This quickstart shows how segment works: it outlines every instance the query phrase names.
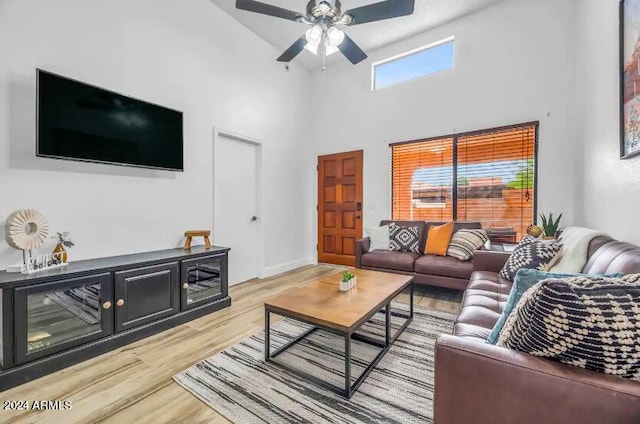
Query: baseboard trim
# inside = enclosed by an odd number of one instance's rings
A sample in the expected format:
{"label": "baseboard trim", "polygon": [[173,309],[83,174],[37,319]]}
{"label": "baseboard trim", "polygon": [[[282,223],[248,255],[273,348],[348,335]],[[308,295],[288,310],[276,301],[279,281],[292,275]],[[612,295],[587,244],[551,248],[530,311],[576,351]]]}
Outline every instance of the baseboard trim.
{"label": "baseboard trim", "polygon": [[259,278],[267,278],[272,276],[290,271],[304,266],[316,264],[314,257],[307,257],[301,259],[292,261],[285,263],[264,268]]}

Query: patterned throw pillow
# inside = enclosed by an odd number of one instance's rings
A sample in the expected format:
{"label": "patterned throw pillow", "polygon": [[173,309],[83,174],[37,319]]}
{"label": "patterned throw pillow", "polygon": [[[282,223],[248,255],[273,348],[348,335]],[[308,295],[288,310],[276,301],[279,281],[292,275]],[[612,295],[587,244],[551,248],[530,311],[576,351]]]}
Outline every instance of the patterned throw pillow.
{"label": "patterned throw pillow", "polygon": [[[506,303],[505,303],[501,314],[488,337],[487,342],[491,344],[496,344],[505,323],[524,294],[532,287],[543,280],[548,279],[563,279],[571,277],[583,277],[587,275],[576,273],[553,273],[531,269],[523,269],[518,270],[516,275]],[[613,273],[609,274],[599,274],[594,276],[610,277],[611,278],[621,277],[625,274],[619,273]]]}
{"label": "patterned throw pillow", "polygon": [[633,274],[618,278],[594,277],[581,277],[543,280],[525,293],[508,319],[500,335],[497,345],[595,371],[640,381],[640,345],[638,341],[640,330],[640,274]]}
{"label": "patterned throw pillow", "polygon": [[487,232],[485,230],[477,229],[473,230],[467,229],[461,229],[452,236],[446,255],[450,256],[462,261],[469,261],[473,256],[474,252],[483,246],[487,242],[488,238]]}
{"label": "patterned throw pillow", "polygon": [[547,271],[560,251],[562,245],[554,241],[549,242],[543,241],[530,237],[525,237],[518,245],[512,253],[502,269],[499,275],[513,282],[513,280],[518,270],[523,268],[536,269],[543,271]]}
{"label": "patterned throw pillow", "polygon": [[389,245],[389,249],[393,251],[398,251],[420,253],[419,238],[419,227],[398,226],[392,223],[388,226],[390,231],[389,237],[390,241]]}

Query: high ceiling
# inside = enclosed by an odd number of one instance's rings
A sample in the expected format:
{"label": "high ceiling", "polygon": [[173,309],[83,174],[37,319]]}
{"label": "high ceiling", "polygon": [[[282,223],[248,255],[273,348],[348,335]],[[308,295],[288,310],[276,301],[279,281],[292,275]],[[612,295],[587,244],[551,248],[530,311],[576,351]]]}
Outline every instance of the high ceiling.
{"label": "high ceiling", "polygon": [[[413,35],[436,27],[487,7],[502,0],[416,0],[414,15],[355,26],[348,28],[347,32],[352,39],[366,52],[403,39]],[[210,0],[215,4],[276,48],[279,51],[284,51],[307,30],[308,26],[302,24],[245,11],[237,10],[235,6],[235,0]],[[306,8],[307,0],[261,0],[260,1],[295,11],[304,12]],[[316,70],[321,68],[321,59],[304,50],[294,61],[309,70]],[[377,0],[342,0],[342,8],[346,10],[377,2]],[[341,54],[334,54],[327,59],[327,63],[346,60]]]}

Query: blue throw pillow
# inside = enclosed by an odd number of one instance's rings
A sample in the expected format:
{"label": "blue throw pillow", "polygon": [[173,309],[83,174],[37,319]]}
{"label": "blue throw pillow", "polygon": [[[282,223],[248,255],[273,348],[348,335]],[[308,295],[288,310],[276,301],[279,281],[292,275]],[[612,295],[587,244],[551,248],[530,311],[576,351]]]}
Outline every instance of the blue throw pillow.
{"label": "blue throw pillow", "polygon": [[[496,344],[498,340],[501,331],[508,317],[523,295],[528,289],[532,287],[540,281],[551,278],[566,278],[586,275],[577,273],[553,273],[542,271],[535,269],[526,269],[524,268],[517,271],[513,285],[503,311],[487,339],[487,343]],[[622,277],[623,273],[615,273],[611,274],[599,274],[599,276],[612,277]]]}

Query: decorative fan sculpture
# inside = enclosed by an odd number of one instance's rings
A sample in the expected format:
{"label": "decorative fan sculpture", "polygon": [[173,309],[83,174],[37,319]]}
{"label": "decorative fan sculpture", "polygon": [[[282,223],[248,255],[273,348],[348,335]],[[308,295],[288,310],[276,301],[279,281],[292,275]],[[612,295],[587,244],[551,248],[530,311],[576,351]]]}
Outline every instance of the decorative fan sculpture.
{"label": "decorative fan sculpture", "polygon": [[7,219],[5,225],[5,234],[7,243],[11,246],[17,249],[28,250],[35,250],[46,240],[49,228],[47,220],[40,211],[33,209],[24,209],[13,212]]}
{"label": "decorative fan sculpture", "polygon": [[316,55],[320,47],[326,56],[339,51],[354,65],[368,57],[355,42],[337,26],[350,26],[410,15],[414,12],[414,0],[386,0],[342,12],[340,0],[310,0],[307,5],[305,13],[300,13],[286,9],[252,0],[236,0],[236,8],[244,10],[306,24],[312,27],[307,32],[289,47],[277,60],[283,62],[289,62],[305,49]]}

